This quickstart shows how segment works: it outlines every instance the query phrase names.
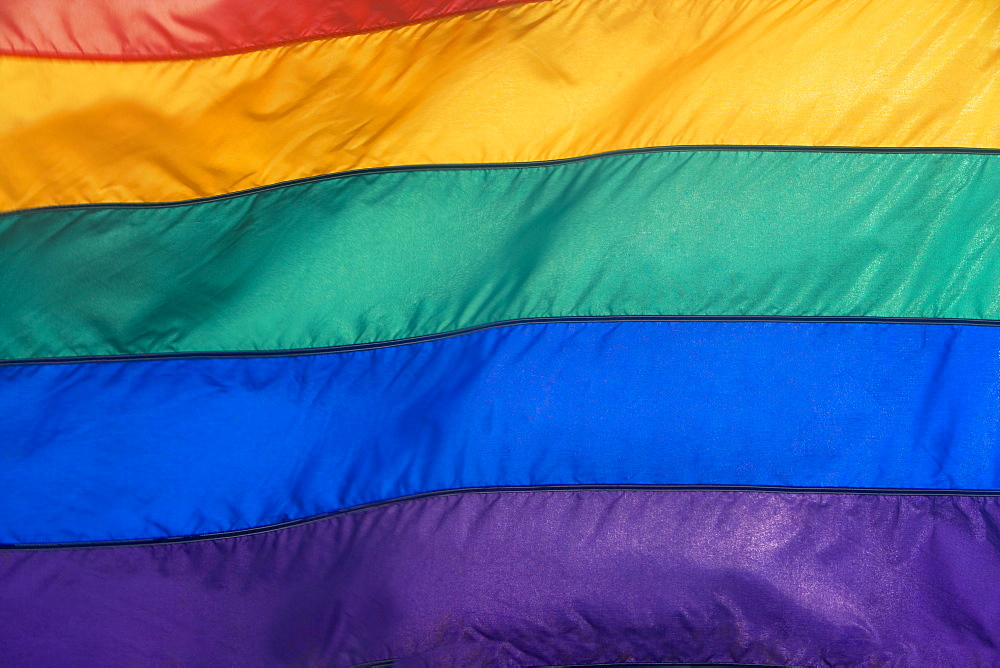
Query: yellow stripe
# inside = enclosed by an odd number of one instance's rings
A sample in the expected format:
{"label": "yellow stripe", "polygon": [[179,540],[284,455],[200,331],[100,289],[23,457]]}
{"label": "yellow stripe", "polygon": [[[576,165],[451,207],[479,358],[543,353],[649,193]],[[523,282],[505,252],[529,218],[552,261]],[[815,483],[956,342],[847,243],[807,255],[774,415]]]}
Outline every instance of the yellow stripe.
{"label": "yellow stripe", "polygon": [[220,193],[322,173],[398,164],[523,161],[559,158],[624,148],[676,144],[758,144],[1000,147],[1000,11],[994,1],[846,2],[839,0],[746,0],[742,1],[556,0],[548,3],[512,7],[381,32],[204,60],[126,63],[65,61],[9,57],[0,59],[0,209],[84,202],[177,200]]}

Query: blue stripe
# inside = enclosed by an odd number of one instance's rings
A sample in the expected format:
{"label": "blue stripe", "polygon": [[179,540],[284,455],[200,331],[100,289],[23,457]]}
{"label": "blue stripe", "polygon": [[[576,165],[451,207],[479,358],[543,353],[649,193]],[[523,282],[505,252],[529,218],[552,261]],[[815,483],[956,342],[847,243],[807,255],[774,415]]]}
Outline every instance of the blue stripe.
{"label": "blue stripe", "polygon": [[624,322],[521,325],[442,340],[379,350],[292,358],[202,359],[116,363],[12,366],[0,369],[0,542],[19,543],[138,539],[235,530],[286,521],[379,500],[448,488],[560,484],[684,484],[987,490],[1000,488],[1000,462],[992,454],[1000,435],[1000,328],[944,325],[729,322]]}

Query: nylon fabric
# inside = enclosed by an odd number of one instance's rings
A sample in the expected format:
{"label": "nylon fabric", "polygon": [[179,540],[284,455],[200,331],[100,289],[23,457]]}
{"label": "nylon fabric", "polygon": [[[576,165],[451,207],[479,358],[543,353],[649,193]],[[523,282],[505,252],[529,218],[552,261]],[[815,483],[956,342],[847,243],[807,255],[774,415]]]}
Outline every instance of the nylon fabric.
{"label": "nylon fabric", "polygon": [[136,665],[347,666],[380,659],[398,659],[402,665],[465,666],[517,666],[633,661],[748,663],[820,666],[974,666],[1000,663],[1000,581],[988,575],[1000,571],[1000,499],[732,493],[592,492],[460,495],[402,503],[266,534],[187,544],[106,549],[0,552],[0,606],[15,611],[0,628],[0,657],[6,665],[65,665],[82,655],[100,665]]}
{"label": "nylon fabric", "polygon": [[713,484],[875,488],[1000,489],[1000,463],[992,454],[1000,435],[1000,327],[917,325],[629,322],[521,325],[426,343],[363,352],[301,357],[11,366],[0,368],[0,437],[6,459],[0,470],[0,543],[32,543],[151,538],[228,531],[281,522],[396,497],[452,488],[560,484]]}
{"label": "nylon fabric", "polygon": [[0,144],[5,148],[0,176],[0,210],[90,202],[184,200],[331,172],[388,165],[536,161],[658,145],[747,144],[751,145],[956,146],[1000,148],[1000,77],[996,77],[1000,9],[994,3],[929,1],[904,8],[896,3],[845,3],[834,0],[750,0],[742,3],[626,0],[557,0],[503,8],[374,33],[194,61],[115,63],[0,57]]}
{"label": "nylon fabric", "polygon": [[771,153],[747,151],[625,155],[531,169],[448,171],[373,174],[286,187],[245,197],[166,208],[52,209],[0,218],[0,357],[8,359],[159,352],[277,350],[355,344],[434,334],[503,320],[560,316],[677,315],[876,316],[1000,319],[1000,263],[991,261],[1000,238],[1000,156]]}
{"label": "nylon fabric", "polygon": [[192,58],[259,49],[286,43],[372,31],[434,18],[515,3],[510,0],[253,0],[159,0],[140,2],[133,0],[91,0],[80,2],[69,0],[5,0],[0,5],[0,54],[39,57],[127,60]]}

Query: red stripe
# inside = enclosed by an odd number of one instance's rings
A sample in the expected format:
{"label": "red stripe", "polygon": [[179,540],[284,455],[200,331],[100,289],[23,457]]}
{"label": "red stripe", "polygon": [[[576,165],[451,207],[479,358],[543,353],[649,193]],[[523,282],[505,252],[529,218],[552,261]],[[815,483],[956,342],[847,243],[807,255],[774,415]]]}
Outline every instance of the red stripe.
{"label": "red stripe", "polygon": [[204,57],[237,53],[302,41],[374,31],[462,13],[537,0],[252,0],[91,0],[1,0],[0,5],[0,54],[27,56],[108,60],[150,60]]}

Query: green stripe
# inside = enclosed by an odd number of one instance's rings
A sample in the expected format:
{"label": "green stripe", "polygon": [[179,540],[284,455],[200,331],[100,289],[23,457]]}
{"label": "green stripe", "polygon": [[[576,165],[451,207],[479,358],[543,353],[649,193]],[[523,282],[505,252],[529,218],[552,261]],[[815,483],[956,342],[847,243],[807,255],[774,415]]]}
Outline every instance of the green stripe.
{"label": "green stripe", "polygon": [[449,169],[371,173],[291,185],[231,198],[176,205],[33,210],[0,218],[0,358],[24,358],[164,352],[274,350],[352,344],[419,336],[502,320],[549,316],[680,315],[908,317],[1000,319],[1000,156],[941,154],[785,153],[750,151],[620,154],[576,162],[509,169]]}

